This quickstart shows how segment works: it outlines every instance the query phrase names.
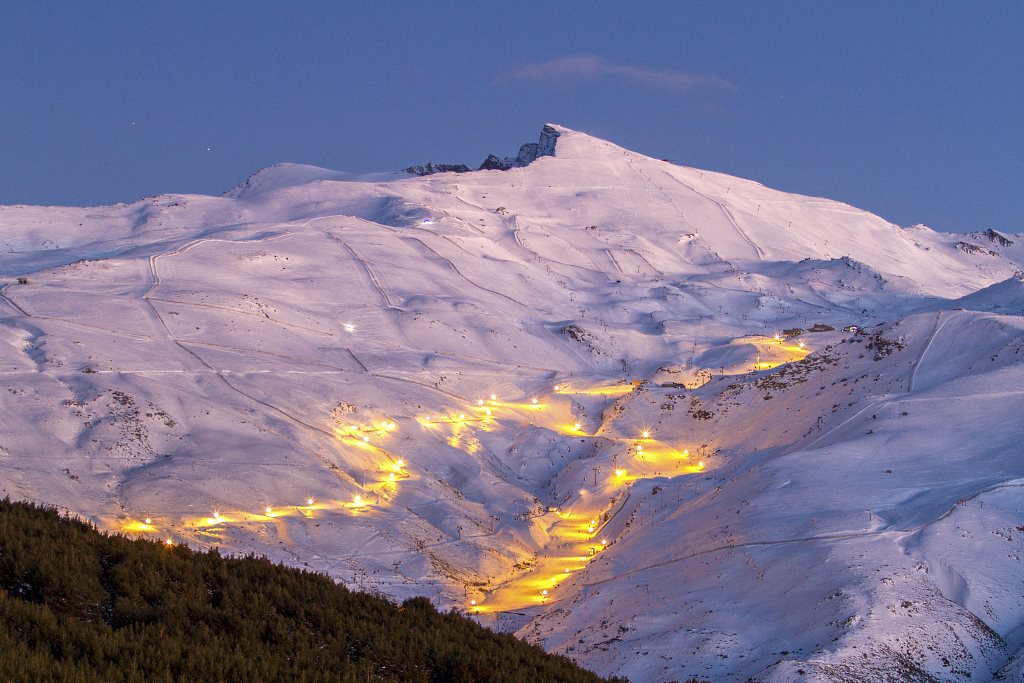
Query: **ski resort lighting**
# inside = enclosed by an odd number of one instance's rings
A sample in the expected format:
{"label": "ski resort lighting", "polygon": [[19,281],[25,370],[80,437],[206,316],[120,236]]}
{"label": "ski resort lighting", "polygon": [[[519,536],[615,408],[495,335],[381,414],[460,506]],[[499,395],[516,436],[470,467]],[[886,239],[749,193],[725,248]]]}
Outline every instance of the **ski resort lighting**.
{"label": "ski resort lighting", "polygon": [[172,538],[169,537],[165,539],[164,544],[166,546],[171,546],[175,543],[174,542]]}
{"label": "ski resort lighting", "polygon": [[549,593],[550,592],[546,589],[542,589],[541,591],[541,595],[544,597],[547,597]]}
{"label": "ski resort lighting", "polygon": [[346,323],[344,324],[344,328],[347,332],[351,333],[354,332],[355,328],[354,324],[350,323]]}
{"label": "ski resort lighting", "polygon": [[269,516],[273,514],[273,510],[272,506],[267,505],[269,506],[265,506],[264,511],[265,509],[265,514]]}
{"label": "ski resort lighting", "polygon": [[483,406],[484,404],[484,400],[482,399],[478,399],[476,403],[478,407],[479,406]]}
{"label": "ski resort lighting", "polygon": [[388,478],[390,482],[394,482],[396,480],[396,476],[394,472],[390,472],[392,473],[389,473]]}
{"label": "ski resort lighting", "polygon": [[615,469],[615,476],[620,478],[625,476],[626,474],[626,470],[624,469],[618,468],[620,469]]}
{"label": "ski resort lighting", "polygon": [[364,504],[364,502],[361,496],[362,495],[356,494],[353,499],[353,501],[354,505],[359,506],[365,505]]}
{"label": "ski resort lighting", "polygon": [[487,416],[491,416],[492,415],[492,411],[490,408],[486,408],[485,411],[484,411]]}
{"label": "ski resort lighting", "polygon": [[798,345],[800,349],[804,349],[805,347],[805,343],[804,341],[800,341],[798,344]]}
{"label": "ski resort lighting", "polygon": [[536,406],[538,405],[538,400],[536,397],[532,397],[530,401],[531,403],[531,405]]}
{"label": "ski resort lighting", "polygon": [[608,543],[606,539],[601,539],[600,543],[601,543],[602,546],[607,546],[607,542]]}
{"label": "ski resort lighting", "polygon": [[781,334],[777,332],[773,337],[775,341],[781,341],[782,339]]}
{"label": "ski resort lighting", "polygon": [[368,443],[369,441],[369,436],[365,436],[365,434],[361,439],[362,442],[364,443]]}
{"label": "ski resort lighting", "polygon": [[144,520],[144,524],[149,525],[151,524],[151,519],[150,517],[146,517]]}
{"label": "ski resort lighting", "polygon": [[649,439],[651,435],[650,431],[648,429],[644,429],[642,433],[642,438],[647,439]]}
{"label": "ski resort lighting", "polygon": [[219,522],[224,521],[223,520],[219,511],[214,511],[212,517],[215,521],[219,523]]}
{"label": "ski resort lighting", "polygon": [[686,458],[688,458],[690,454],[688,449],[684,449],[682,452],[681,457]]}
{"label": "ski resort lighting", "polygon": [[493,401],[497,401],[497,395],[492,393],[490,396],[490,399],[493,403]]}
{"label": "ski resort lighting", "polygon": [[704,467],[704,461],[702,460],[698,462],[698,468],[703,469]]}
{"label": "ski resort lighting", "polygon": [[643,446],[642,444],[638,444],[636,447],[636,449],[638,453],[643,452]]}
{"label": "ski resort lighting", "polygon": [[313,506],[315,501],[314,500],[312,497],[306,499],[306,505],[309,506]]}
{"label": "ski resort lighting", "polygon": [[403,459],[399,458],[399,459],[395,461],[395,466],[396,470],[401,470],[404,466],[405,462]]}

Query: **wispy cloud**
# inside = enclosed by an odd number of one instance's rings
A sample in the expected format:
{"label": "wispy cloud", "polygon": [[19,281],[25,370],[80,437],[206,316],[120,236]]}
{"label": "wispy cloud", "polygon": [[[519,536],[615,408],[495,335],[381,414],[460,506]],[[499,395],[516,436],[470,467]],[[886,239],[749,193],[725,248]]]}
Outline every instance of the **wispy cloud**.
{"label": "wispy cloud", "polygon": [[597,55],[581,54],[540,62],[527,64],[507,73],[506,78],[518,80],[539,81],[559,85],[571,85],[576,83],[597,81],[608,78],[619,78],[651,88],[676,93],[684,93],[697,89],[736,90],[736,86],[728,81],[714,76],[703,75],[674,70],[657,70],[611,63]]}

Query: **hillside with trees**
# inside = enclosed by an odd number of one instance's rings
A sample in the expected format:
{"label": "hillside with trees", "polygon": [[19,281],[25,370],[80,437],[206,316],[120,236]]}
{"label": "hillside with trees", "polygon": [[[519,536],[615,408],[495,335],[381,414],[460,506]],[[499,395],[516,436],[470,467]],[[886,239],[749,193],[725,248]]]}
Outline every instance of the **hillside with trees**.
{"label": "hillside with trees", "polygon": [[0,653],[0,681],[271,681],[315,682],[420,681],[596,682],[604,680],[562,657],[550,655],[511,636],[491,632],[459,614],[441,614],[424,598],[415,598],[398,605],[373,595],[349,591],[326,576],[273,564],[263,557],[225,558],[215,551],[197,552],[185,547],[98,533],[91,525],[36,506],[4,499],[0,504]]}

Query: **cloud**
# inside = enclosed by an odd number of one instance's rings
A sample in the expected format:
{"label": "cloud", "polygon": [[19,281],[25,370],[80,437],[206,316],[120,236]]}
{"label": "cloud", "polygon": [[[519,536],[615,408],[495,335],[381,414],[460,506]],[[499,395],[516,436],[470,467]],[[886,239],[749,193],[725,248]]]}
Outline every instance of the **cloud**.
{"label": "cloud", "polygon": [[696,89],[710,89],[737,90],[735,85],[721,78],[672,70],[656,70],[624,65],[613,64],[595,55],[581,54],[525,65],[505,74],[509,79],[545,82],[557,85],[570,85],[578,83],[598,81],[609,77],[622,79],[651,88],[681,94]]}

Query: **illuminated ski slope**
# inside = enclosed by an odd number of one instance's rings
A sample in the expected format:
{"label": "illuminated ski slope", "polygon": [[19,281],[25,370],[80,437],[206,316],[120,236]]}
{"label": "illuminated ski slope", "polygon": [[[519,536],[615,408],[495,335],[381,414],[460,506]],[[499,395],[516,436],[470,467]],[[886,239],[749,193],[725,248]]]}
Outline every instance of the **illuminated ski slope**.
{"label": "illuminated ski slope", "polygon": [[1019,246],[984,235],[942,235],[921,227],[905,229],[844,204],[778,192],[749,181],[661,162],[560,127],[555,154],[518,169],[408,178],[386,174],[362,178],[295,164],[266,168],[223,197],[161,196],[109,208],[0,207],[1,344],[0,487],[4,495],[57,505],[93,519],[103,528],[233,552],[254,552],[330,573],[349,584],[402,598],[421,594],[567,654],[601,672],[654,681],[700,675],[719,680],[764,680],[877,678],[891,664],[951,680],[980,680],[1008,662],[1022,641],[1021,530],[1021,294]]}

